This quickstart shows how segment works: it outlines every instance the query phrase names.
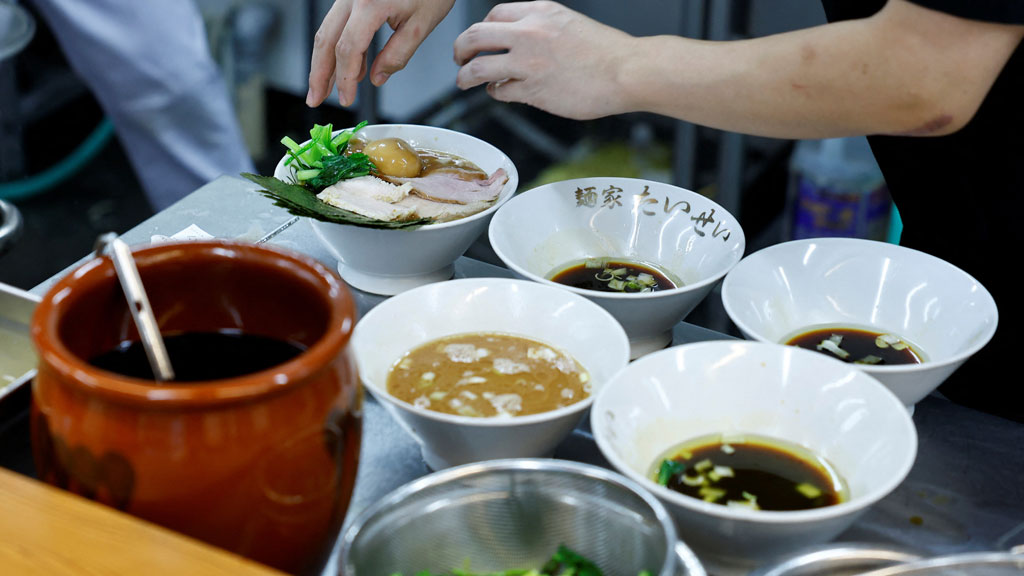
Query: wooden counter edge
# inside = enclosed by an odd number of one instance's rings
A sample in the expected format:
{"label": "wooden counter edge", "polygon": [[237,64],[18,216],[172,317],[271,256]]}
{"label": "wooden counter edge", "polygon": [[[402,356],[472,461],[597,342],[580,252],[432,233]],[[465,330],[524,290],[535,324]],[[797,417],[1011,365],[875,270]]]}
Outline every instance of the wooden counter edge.
{"label": "wooden counter edge", "polygon": [[278,571],[182,535],[10,471],[0,467],[0,573],[23,576],[104,575],[133,575],[246,576],[283,576]]}

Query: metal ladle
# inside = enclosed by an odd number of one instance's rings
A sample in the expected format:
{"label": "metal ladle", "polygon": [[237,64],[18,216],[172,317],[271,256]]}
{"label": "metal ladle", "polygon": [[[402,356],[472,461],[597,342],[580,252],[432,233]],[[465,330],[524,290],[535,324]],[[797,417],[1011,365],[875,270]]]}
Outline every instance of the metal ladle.
{"label": "metal ladle", "polygon": [[146,293],[130,250],[127,244],[111,231],[98,237],[94,249],[98,257],[102,257],[108,250],[127,301],[156,381],[163,382],[174,379],[174,374],[168,354],[154,316]]}

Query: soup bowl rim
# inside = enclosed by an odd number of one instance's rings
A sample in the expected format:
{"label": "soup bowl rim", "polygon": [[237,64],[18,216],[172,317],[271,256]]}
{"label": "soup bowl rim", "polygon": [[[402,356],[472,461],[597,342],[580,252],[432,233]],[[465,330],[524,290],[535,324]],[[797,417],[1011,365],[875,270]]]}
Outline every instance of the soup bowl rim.
{"label": "soup bowl rim", "polygon": [[[397,232],[414,233],[418,231],[439,230],[453,227],[491,216],[504,204],[514,197],[518,184],[518,172],[509,157],[493,144],[469,134],[445,128],[418,124],[370,124],[361,129],[407,129],[433,131],[448,134],[454,134],[468,139],[478,146],[490,148],[506,161],[507,166],[499,166],[506,169],[508,179],[492,205],[481,211],[467,216],[448,221],[425,224],[414,229],[381,229],[365,228],[379,232]],[[292,183],[285,178],[290,175],[294,167],[286,167],[285,162],[290,156],[285,153],[275,166],[273,176],[282,181]],[[345,228],[363,228],[355,225],[311,219],[312,223],[317,226],[324,225],[339,226]],[[332,131],[332,136],[336,136],[346,130],[350,130],[352,126]],[[312,139],[307,139],[299,145],[306,145]],[[472,159],[465,159],[477,164]]]}
{"label": "soup bowl rim", "polygon": [[[366,389],[377,398],[412,414],[432,420],[458,425],[485,428],[509,428],[526,426],[566,417],[578,412],[583,412],[591,406],[599,390],[594,390],[586,397],[572,404],[563,407],[527,415],[506,417],[498,416],[475,417],[444,413],[419,407],[398,398],[386,390],[386,381],[383,387],[363,375],[360,367],[360,379]],[[629,344],[624,331],[612,315],[603,308],[588,299],[562,292],[553,295],[570,299],[611,326],[618,327],[618,331],[613,331],[616,340],[615,353],[621,354],[623,367],[628,364]],[[552,289],[526,280],[501,278],[463,278],[443,282],[447,287],[453,289],[461,285],[518,285],[527,290],[538,290],[547,291]],[[391,297],[388,301],[400,302],[417,298],[421,291],[438,288],[434,285],[425,285]],[[567,354],[563,347],[533,336],[501,331],[489,330],[485,332],[528,338]],[[356,327],[357,333],[360,324],[386,312],[380,304],[365,314]],[[427,342],[454,335],[478,332],[454,332],[430,338]],[[602,386],[615,377],[613,372]],[[576,361],[583,365],[582,361],[572,356]],[[610,355],[612,350],[604,350]]]}
{"label": "soup bowl rim", "polygon": [[[608,292],[578,288],[553,281],[526,268],[502,250],[500,242],[495,242],[496,230],[500,228],[505,219],[500,213],[495,215],[488,229],[488,236],[491,246],[502,262],[515,272],[535,282],[556,287],[590,298],[616,300],[654,300],[697,291],[719,281],[731,271],[742,258],[746,245],[745,235],[738,221],[735,233],[739,234],[738,249],[730,248],[725,253],[737,253],[735,260],[715,273],[696,282],[684,284],[670,289],[648,292],[628,293]],[[627,177],[584,177],[548,183],[519,193],[505,203],[506,206],[517,205],[550,195],[549,189],[559,186],[565,186],[572,182],[585,182],[597,180],[629,181],[635,183],[651,183],[668,189],[673,193],[697,196],[735,219],[725,208],[713,200],[688,189],[659,181]],[[648,262],[676,276],[676,272],[658,262]]]}
{"label": "soup bowl rim", "polygon": [[[923,259],[954,275],[974,284],[979,292],[979,297],[991,306],[992,323],[973,344],[960,350],[955,354],[936,359],[929,357],[926,362],[886,365],[855,365],[860,369],[870,373],[887,374],[902,374],[942,368],[962,363],[977,353],[987,345],[995,334],[999,318],[998,308],[990,292],[973,276],[957,266],[940,258],[919,250],[886,242],[857,238],[822,237],[788,241],[763,248],[744,258],[725,278],[722,285],[722,303],[728,317],[743,334],[747,334],[756,341],[773,344],[784,344],[765,337],[760,330],[752,329],[751,325],[743,320],[736,307],[738,303],[729,296],[738,276],[732,273],[738,270],[742,271],[753,262],[811,244],[848,246],[870,250],[883,250],[884,254]],[[844,326],[863,329],[875,327],[869,322],[844,323],[840,322],[826,322],[808,326],[800,330]]]}
{"label": "soup bowl rim", "polygon": [[[888,495],[901,484],[910,472],[915,462],[918,448],[918,435],[912,420],[899,398],[887,387],[868,374],[813,351],[771,343],[737,340],[723,340],[688,343],[652,353],[635,361],[616,375],[605,390],[609,390],[631,370],[641,370],[648,364],[660,361],[661,357],[676,354],[680,348],[688,349],[711,348],[727,344],[732,346],[781,348],[787,353],[805,357],[813,362],[823,361],[837,370],[846,367],[852,378],[868,385],[874,384],[895,414],[899,414],[909,456],[879,484],[861,495],[852,494],[848,499],[833,505],[803,510],[751,510],[744,508],[734,508],[705,501],[676,492],[653,481],[623,460],[605,437],[604,428],[598,425],[592,426],[595,443],[614,469],[639,483],[660,498],[690,512],[702,514],[721,520],[739,521],[754,524],[802,524],[836,519],[860,512]],[[785,437],[780,440],[793,442]]]}

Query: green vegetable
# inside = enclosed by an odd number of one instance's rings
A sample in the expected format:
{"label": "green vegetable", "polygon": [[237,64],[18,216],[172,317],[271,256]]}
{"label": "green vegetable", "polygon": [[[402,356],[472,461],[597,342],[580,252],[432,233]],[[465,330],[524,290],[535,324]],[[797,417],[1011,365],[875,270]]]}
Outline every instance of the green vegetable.
{"label": "green vegetable", "polygon": [[333,128],[331,124],[314,126],[310,132],[310,140],[302,146],[286,135],[280,141],[288,150],[285,165],[295,166],[294,182],[285,182],[275,178],[246,173],[241,175],[262,187],[261,193],[274,200],[275,204],[295,215],[332,223],[384,229],[414,229],[433,221],[429,219],[420,219],[408,221],[384,221],[371,218],[327,204],[316,197],[317,193],[341,180],[366,176],[377,171],[375,166],[366,154],[356,153],[349,155],[344,154],[353,135],[368,123],[364,121],[349,130],[345,130],[332,137]]}
{"label": "green vegetable", "polygon": [[667,486],[670,479],[675,476],[684,472],[686,468],[686,464],[683,462],[671,459],[665,459],[661,464],[656,481],[663,486]]}
{"label": "green vegetable", "polygon": [[553,557],[544,566],[540,573],[550,576],[601,576],[601,571],[594,563],[561,544]]}
{"label": "green vegetable", "polygon": [[[365,176],[375,172],[376,168],[367,155],[362,153],[358,153],[348,156],[340,155],[330,156],[323,159],[323,168],[307,180],[312,189],[321,190],[330,186],[341,180]],[[301,173],[306,171],[300,171],[295,174],[298,180],[303,181]]]}
{"label": "green vegetable", "polygon": [[274,178],[244,172],[242,176],[262,187],[261,194],[274,200],[275,205],[286,209],[292,214],[327,222],[385,229],[414,229],[431,222],[428,218],[409,221],[383,221],[366,217],[362,215],[335,207],[319,200],[311,190],[295,184],[290,184]]}
{"label": "green vegetable", "polygon": [[341,131],[337,136],[332,136],[333,128],[332,124],[322,125],[316,124],[310,131],[310,139],[305,145],[300,145],[287,135],[280,141],[287,148],[289,157],[285,162],[286,167],[294,164],[296,184],[302,185],[318,192],[323,189],[334,184],[340,180],[364,176],[376,171],[375,167],[366,155],[362,154],[345,155],[344,153],[350,140],[356,132],[368,124],[365,120],[350,130]]}
{"label": "green vegetable", "polygon": [[[540,570],[534,569],[525,570],[521,569],[511,570],[489,573],[483,573],[473,572],[468,569],[454,569],[450,572],[450,576],[602,576],[602,572],[593,562],[577,553],[564,545],[560,545],[554,555],[544,565]],[[449,576],[444,574],[433,575],[428,571],[416,572],[415,576]],[[638,576],[652,576],[648,570],[639,571]],[[402,576],[402,573],[394,573],[389,576]]]}

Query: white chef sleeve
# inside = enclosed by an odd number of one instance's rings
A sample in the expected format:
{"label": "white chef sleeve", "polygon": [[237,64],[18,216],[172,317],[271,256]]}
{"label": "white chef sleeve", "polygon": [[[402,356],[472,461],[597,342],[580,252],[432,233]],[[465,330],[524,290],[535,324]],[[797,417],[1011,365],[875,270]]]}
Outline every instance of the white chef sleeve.
{"label": "white chef sleeve", "polygon": [[154,209],[162,209],[219,175],[253,170],[232,105],[218,69],[211,56],[201,16],[192,0],[32,0],[48,23],[75,71],[87,83],[114,124],[118,135]]}

